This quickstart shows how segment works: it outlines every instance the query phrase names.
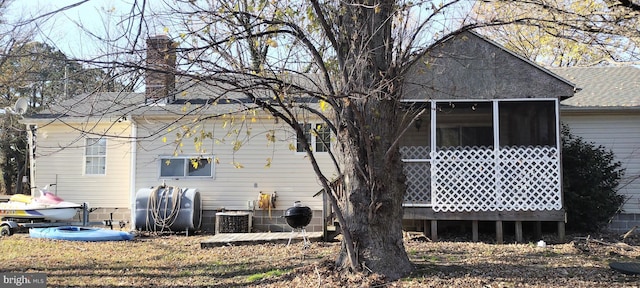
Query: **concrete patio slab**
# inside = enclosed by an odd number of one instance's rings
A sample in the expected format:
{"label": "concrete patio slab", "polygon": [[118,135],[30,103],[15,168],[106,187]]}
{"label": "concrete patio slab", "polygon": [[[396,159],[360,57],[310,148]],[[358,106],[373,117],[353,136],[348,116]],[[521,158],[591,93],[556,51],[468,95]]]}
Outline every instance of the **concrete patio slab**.
{"label": "concrete patio slab", "polygon": [[[293,243],[302,241],[303,237],[302,232],[273,232],[271,233],[223,233],[217,234],[201,242],[201,248],[209,248],[230,245],[247,245],[269,243],[287,243],[291,237]],[[307,239],[311,242],[321,241],[323,237],[323,232],[306,232]]]}

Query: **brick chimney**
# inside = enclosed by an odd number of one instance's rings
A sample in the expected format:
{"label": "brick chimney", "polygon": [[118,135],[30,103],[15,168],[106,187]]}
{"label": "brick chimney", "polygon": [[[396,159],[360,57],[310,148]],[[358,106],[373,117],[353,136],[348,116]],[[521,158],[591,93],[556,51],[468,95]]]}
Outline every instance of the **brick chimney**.
{"label": "brick chimney", "polygon": [[176,58],[176,45],[165,35],[151,36],[146,40],[147,48],[146,64],[147,66],[145,81],[146,88],[145,92],[146,98],[146,103],[172,103],[175,99],[175,80]]}

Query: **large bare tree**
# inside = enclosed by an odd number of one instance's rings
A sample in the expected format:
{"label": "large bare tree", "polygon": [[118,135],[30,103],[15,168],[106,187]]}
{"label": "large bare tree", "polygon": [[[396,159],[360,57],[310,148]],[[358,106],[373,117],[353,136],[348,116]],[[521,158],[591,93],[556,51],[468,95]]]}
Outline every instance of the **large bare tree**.
{"label": "large bare tree", "polygon": [[[119,55],[142,55],[137,62],[130,58],[125,60],[112,53],[102,58],[87,59],[88,63],[139,70],[154,69],[143,61],[144,39],[157,34],[164,34],[177,43],[178,59],[176,73],[180,79],[191,79],[220,93],[209,96],[215,101],[231,92],[240,93],[250,100],[252,106],[274,116],[295,131],[298,139],[305,139],[307,117],[311,115],[324,120],[322,127],[313,127],[311,133],[322,133],[321,129],[329,129],[334,138],[330,152],[334,167],[326,171],[320,167],[309,141],[300,143],[325,190],[339,221],[343,235],[342,250],[337,259],[337,267],[349,271],[365,271],[383,274],[390,279],[397,279],[414,270],[403,245],[402,218],[405,183],[398,143],[401,132],[412,121],[413,115],[402,115],[401,103],[403,76],[431,45],[474,25],[461,26],[463,10],[471,8],[468,1],[447,1],[440,3],[384,0],[380,1],[287,1],[234,0],[230,1],[177,1],[162,3],[134,2],[121,22],[121,34],[111,44],[120,46]],[[331,183],[337,179],[341,180],[339,188]],[[209,135],[195,132],[184,134]]]}
{"label": "large bare tree", "polygon": [[[400,19],[407,4],[398,5],[395,1],[365,2],[299,2],[233,1],[225,3],[200,6],[196,3],[183,3],[169,13],[186,23],[193,18],[195,23],[181,26],[176,33],[189,40],[181,43],[192,69],[207,72],[198,74],[197,78],[212,83],[224,83],[228,89],[242,92],[258,106],[286,123],[296,131],[299,139],[305,139],[304,120],[300,115],[309,114],[325,119],[325,123],[336,139],[332,156],[336,160],[335,170],[322,171],[308,142],[303,145],[320,181],[328,194],[342,228],[344,240],[337,262],[339,267],[354,270],[367,270],[383,274],[394,280],[413,270],[404,248],[402,238],[402,204],[405,187],[398,147],[394,145],[401,129],[398,119],[403,73],[419,52],[414,46],[411,34],[403,35],[410,25],[408,17]],[[330,174],[335,171],[341,177],[345,194],[332,188]],[[308,104],[310,98],[319,101],[321,109]],[[183,76],[194,76],[191,71],[183,70]],[[168,22],[162,26],[174,29]]]}

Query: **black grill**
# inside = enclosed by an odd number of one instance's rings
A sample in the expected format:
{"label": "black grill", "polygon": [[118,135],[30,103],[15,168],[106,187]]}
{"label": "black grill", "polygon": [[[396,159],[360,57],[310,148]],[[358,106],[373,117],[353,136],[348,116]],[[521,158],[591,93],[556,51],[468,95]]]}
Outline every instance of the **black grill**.
{"label": "black grill", "polygon": [[295,206],[287,209],[284,216],[288,225],[295,229],[302,228],[306,227],[311,221],[312,217],[312,211],[309,207],[305,206]]}

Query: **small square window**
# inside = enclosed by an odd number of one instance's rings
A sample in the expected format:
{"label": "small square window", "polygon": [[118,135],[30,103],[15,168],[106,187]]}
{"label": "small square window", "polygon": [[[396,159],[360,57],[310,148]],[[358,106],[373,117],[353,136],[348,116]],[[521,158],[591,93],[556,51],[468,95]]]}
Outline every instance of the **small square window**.
{"label": "small square window", "polygon": [[85,141],[85,174],[90,175],[106,175],[106,148],[107,142],[105,138],[87,138]]}
{"label": "small square window", "polygon": [[211,173],[212,169],[212,164],[210,159],[194,159],[192,160],[191,160],[188,166],[188,176],[195,176],[208,177],[213,175]]}
{"label": "small square window", "polygon": [[[301,124],[304,131],[305,138],[314,152],[329,152],[330,150],[331,132],[326,124],[321,123],[315,124],[307,123]],[[302,143],[302,139],[297,138],[296,145],[296,152],[305,152]]]}
{"label": "small square window", "polygon": [[185,159],[161,159],[161,177],[182,177],[184,176],[185,164]]}
{"label": "small square window", "polygon": [[212,177],[214,166],[212,161],[213,157],[202,158],[202,157],[195,158],[187,157],[160,157],[160,177],[163,178],[208,177]]}
{"label": "small square window", "polygon": [[331,135],[330,131],[327,126],[328,125],[322,124],[317,124],[316,126],[315,133],[316,131],[315,140],[315,151],[318,152],[329,152],[330,150],[330,143]]}

